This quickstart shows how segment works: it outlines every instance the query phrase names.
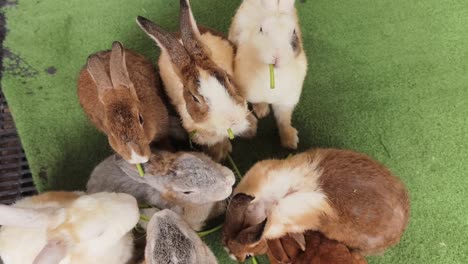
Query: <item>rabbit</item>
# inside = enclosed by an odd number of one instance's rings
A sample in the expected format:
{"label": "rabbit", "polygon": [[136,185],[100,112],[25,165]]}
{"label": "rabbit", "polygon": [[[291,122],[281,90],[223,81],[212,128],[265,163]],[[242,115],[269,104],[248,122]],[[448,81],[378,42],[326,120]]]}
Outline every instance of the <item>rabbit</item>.
{"label": "rabbit", "polygon": [[222,215],[226,207],[225,199],[229,197],[232,192],[232,187],[235,181],[235,176],[231,170],[213,161],[207,156],[202,153],[194,152],[179,152],[173,153],[165,151],[158,151],[152,155],[149,162],[143,165],[145,173],[143,177],[139,176],[137,169],[118,156],[112,155],[99,164],[93,171],[87,184],[87,190],[91,193],[105,191],[123,192],[133,195],[141,203],[150,205],[161,209],[168,208],[180,213],[185,221],[195,230],[201,230],[207,220]]}
{"label": "rabbit", "polygon": [[[379,254],[389,247],[398,243],[408,223],[409,215],[409,196],[403,183],[384,166],[364,154],[348,150],[328,149],[314,149],[283,160],[266,160],[258,162],[249,170],[233,192],[233,197],[228,207],[223,232],[223,242],[227,249],[237,260],[242,261],[248,256],[256,252],[265,253],[267,249],[266,240],[276,239],[292,233],[302,234],[306,230],[319,231],[329,239],[337,241],[363,255]],[[304,238],[298,235],[296,240],[303,246]]]}
{"label": "rabbit", "polygon": [[150,154],[150,143],[167,138],[169,127],[169,121],[168,112],[160,96],[161,91],[158,78],[151,63],[141,55],[124,48],[120,42],[115,41],[112,45],[112,51],[102,51],[92,55],[88,58],[87,65],[81,70],[78,82],[78,95],[81,106],[93,124],[101,131],[105,133],[112,148],[127,161],[133,164],[148,162]]}
{"label": "rabbit", "polygon": [[145,264],[173,263],[198,264],[198,263],[209,264],[216,264],[217,260],[212,252],[206,244],[201,239],[177,214],[170,210],[166,209],[153,215],[148,225],[147,236],[147,241],[145,251]]}
{"label": "rabbit", "polygon": [[233,77],[233,62],[235,50],[232,44],[218,32],[197,25],[193,16],[188,0],[180,0],[180,33],[172,34],[165,32],[162,28],[146,18],[139,16],[137,22],[144,32],[157,43],[161,50],[161,54],[158,61],[160,73],[167,94],[181,118],[183,126],[187,132],[195,132],[192,141],[204,147],[204,151],[210,155],[215,161],[222,161],[232,149],[229,138],[235,135],[249,138],[254,137],[257,129],[257,120],[249,110],[245,98],[241,96],[239,89]]}
{"label": "rabbit", "polygon": [[342,243],[328,239],[319,232],[313,231],[309,231],[304,234],[306,248],[301,248],[294,238],[288,235],[281,238],[267,241],[268,247],[267,254],[271,264],[293,263],[298,264],[308,264],[312,263],[317,264],[367,264],[366,259],[358,253],[351,250]]}
{"label": "rabbit", "polygon": [[[269,105],[271,104],[273,109],[279,131],[282,146],[291,149],[296,149],[299,141],[297,130],[290,124],[293,112],[300,99],[304,80],[307,72],[307,58],[302,43],[302,36],[297,14],[294,4],[295,0],[281,0],[277,1],[267,0],[244,0],[236,13],[230,26],[228,39],[236,45],[237,51],[235,56],[234,79],[238,84],[244,97],[253,105],[254,112],[259,119],[268,115],[270,111]],[[275,79],[275,89],[270,88],[269,65],[274,65]]]}
{"label": "rabbit", "polygon": [[12,206],[0,205],[0,223],[2,227],[0,231],[0,255],[5,264],[22,264],[26,263],[41,264],[61,263],[59,264],[78,263],[96,264],[105,263],[122,264],[126,263],[132,258],[133,250],[133,239],[131,231],[138,221],[139,217],[138,207],[135,198],[127,194],[117,193],[99,193],[87,195],[82,192],[48,192],[35,196],[24,198]]}

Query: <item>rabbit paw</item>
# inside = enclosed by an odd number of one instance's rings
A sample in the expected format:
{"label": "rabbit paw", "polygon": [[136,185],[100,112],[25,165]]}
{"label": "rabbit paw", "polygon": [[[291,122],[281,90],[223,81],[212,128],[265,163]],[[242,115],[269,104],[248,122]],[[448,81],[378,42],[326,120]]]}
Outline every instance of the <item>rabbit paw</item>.
{"label": "rabbit paw", "polygon": [[219,162],[225,159],[230,152],[232,151],[232,147],[231,142],[227,139],[223,141],[211,146],[205,147],[205,151],[214,161]]}
{"label": "rabbit paw", "polygon": [[270,112],[270,108],[268,103],[256,103],[258,104],[253,104],[253,109],[256,115],[259,119],[266,117],[269,113]]}
{"label": "rabbit paw", "polygon": [[249,128],[240,136],[247,138],[252,138],[256,136],[257,128],[257,123],[258,121],[253,114],[251,114],[247,117],[249,124]]}
{"label": "rabbit paw", "polygon": [[281,129],[280,127],[280,137],[282,146],[286,148],[293,149],[297,149],[297,146],[299,141],[298,134],[297,130],[293,127],[291,126],[286,127]]}

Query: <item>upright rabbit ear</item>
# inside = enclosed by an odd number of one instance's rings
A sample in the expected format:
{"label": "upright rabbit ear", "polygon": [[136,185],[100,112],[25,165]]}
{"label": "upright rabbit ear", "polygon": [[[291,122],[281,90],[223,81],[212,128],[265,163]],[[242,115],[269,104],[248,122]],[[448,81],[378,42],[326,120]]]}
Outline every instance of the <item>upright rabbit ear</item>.
{"label": "upright rabbit ear", "polygon": [[103,92],[113,89],[113,86],[108,74],[106,71],[105,67],[100,58],[96,55],[90,55],[92,56],[88,57],[87,64],[87,69],[97,86],[99,95],[102,95]]}
{"label": "upright rabbit ear", "polygon": [[60,240],[49,240],[48,242],[36,257],[34,260],[33,264],[58,264],[65,257],[67,253],[67,249],[64,241]]}
{"label": "upright rabbit ear", "polygon": [[112,49],[110,59],[110,75],[112,83],[114,88],[123,87],[132,89],[133,85],[130,79],[126,64],[125,52],[121,43],[115,40],[112,45]]}
{"label": "upright rabbit ear", "polygon": [[5,226],[11,226],[33,228],[43,228],[47,227],[52,217],[50,212],[34,209],[16,208],[18,207],[4,205],[0,205],[0,225]]}
{"label": "upright rabbit ear", "polygon": [[137,17],[137,22],[141,29],[150,37],[155,41],[160,48],[168,53],[170,57],[173,64],[181,71],[191,66],[191,59],[189,55],[184,47],[174,36],[169,33],[165,31],[159,26],[148,19],[140,16]]}
{"label": "upright rabbit ear", "polygon": [[279,11],[282,12],[289,13],[293,12],[294,8],[295,0],[279,0]]}
{"label": "upright rabbit ear", "polygon": [[210,54],[209,48],[204,45],[200,40],[200,33],[191,9],[189,0],[180,0],[180,27],[181,37],[185,47],[191,56],[195,58],[195,60],[205,60]]}

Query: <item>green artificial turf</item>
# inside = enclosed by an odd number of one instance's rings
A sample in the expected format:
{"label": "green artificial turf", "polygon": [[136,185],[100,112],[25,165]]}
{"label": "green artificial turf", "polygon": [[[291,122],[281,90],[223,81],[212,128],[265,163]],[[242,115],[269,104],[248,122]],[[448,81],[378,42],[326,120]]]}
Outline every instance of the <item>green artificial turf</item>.
{"label": "green artificial turf", "polygon": [[[412,206],[411,223],[400,244],[383,255],[369,258],[370,263],[468,263],[468,204],[467,200],[468,120],[468,7],[466,0],[310,0],[296,3],[302,24],[304,44],[309,60],[309,69],[301,101],[294,115],[294,123],[300,133],[300,150],[316,146],[350,148],[370,154],[388,166],[403,179],[410,191]],[[109,49],[113,40],[121,40],[125,46],[155,58],[158,49],[133,21],[138,14],[158,21],[164,28],[177,29],[178,1],[172,0],[109,1],[93,0],[27,0],[5,8],[8,32],[4,45],[6,49],[2,85],[13,115],[37,185],[41,190],[62,189],[83,189],[92,167],[110,153],[106,139],[88,123],[78,103],[75,84],[78,72],[89,54],[98,50]],[[286,157],[289,152],[281,148],[272,116],[260,122],[258,137],[250,141],[235,139],[233,156],[241,171],[245,172],[256,160],[272,157]],[[193,9],[198,22],[225,32],[240,0],[193,0]],[[218,256],[220,263],[229,263],[228,258],[221,248],[218,233],[205,238]]]}

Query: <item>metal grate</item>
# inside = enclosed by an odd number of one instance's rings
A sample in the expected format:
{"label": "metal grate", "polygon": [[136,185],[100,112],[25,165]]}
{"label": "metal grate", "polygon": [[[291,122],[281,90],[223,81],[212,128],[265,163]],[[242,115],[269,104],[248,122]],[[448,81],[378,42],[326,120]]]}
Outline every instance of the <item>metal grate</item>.
{"label": "metal grate", "polygon": [[21,143],[15,127],[14,122],[8,108],[7,103],[2,91],[0,90],[0,203],[5,204],[10,204],[25,196],[36,194],[36,190],[33,183],[32,176],[29,169],[28,163],[21,145]]}

